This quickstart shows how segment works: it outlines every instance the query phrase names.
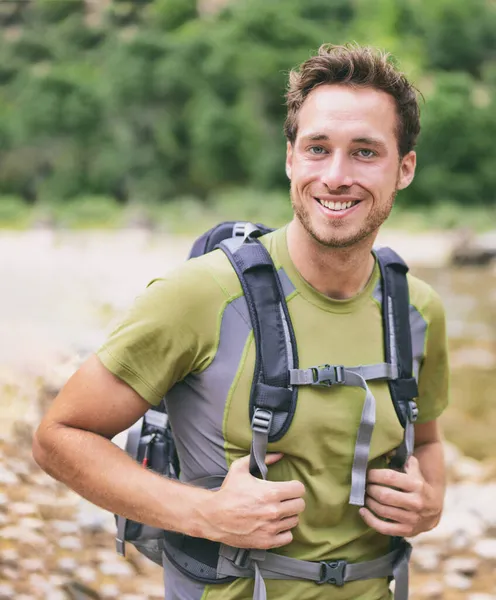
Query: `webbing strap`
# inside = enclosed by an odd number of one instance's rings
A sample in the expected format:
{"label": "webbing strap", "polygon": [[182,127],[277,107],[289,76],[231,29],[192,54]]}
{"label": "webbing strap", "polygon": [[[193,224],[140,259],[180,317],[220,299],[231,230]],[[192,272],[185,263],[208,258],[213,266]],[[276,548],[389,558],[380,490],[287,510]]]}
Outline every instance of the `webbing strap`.
{"label": "webbing strap", "polygon": [[325,379],[327,371],[332,378],[332,370],[341,369],[346,372],[358,374],[365,380],[371,380],[384,379],[388,380],[396,378],[397,374],[397,370],[395,366],[387,363],[378,363],[378,364],[349,367],[326,365],[304,369],[290,369],[290,385],[315,385],[327,381],[333,384],[344,384],[340,380]]}
{"label": "webbing strap", "polygon": [[294,369],[290,371],[290,382],[294,385],[343,385],[361,387],[366,393],[356,439],[351,477],[351,488],[349,500],[350,505],[363,506],[365,502],[366,476],[372,435],[376,419],[376,401],[366,382],[366,378],[371,379],[384,379],[390,377],[395,373],[392,366],[386,363],[381,363],[376,365],[370,365],[347,368],[327,365],[308,369]]}
{"label": "webbing strap", "polygon": [[376,401],[365,380],[359,375],[353,372],[349,372],[345,369],[344,374],[345,380],[344,385],[357,386],[363,388],[366,393],[356,440],[351,477],[351,488],[349,501],[350,505],[363,506],[365,502],[366,478],[369,457],[370,445],[376,417]]}
{"label": "webbing strap", "polygon": [[[408,600],[408,563],[411,552],[411,545],[403,540],[398,548],[383,556],[373,560],[353,564],[343,560],[333,559],[328,561],[314,562],[306,561],[276,554],[272,552],[264,552],[262,557],[259,550],[249,550],[245,551],[227,546],[221,546],[219,557],[218,570],[219,575],[248,578],[255,577],[255,587],[253,600],[265,600],[266,592],[263,578],[272,579],[309,580],[321,584],[328,583],[340,586],[348,582],[393,576],[396,582],[394,600]],[[242,561],[237,559],[242,553]]]}
{"label": "webbing strap", "polygon": [[257,468],[260,473],[263,480],[267,480],[268,468],[265,462],[268,440],[268,433],[253,431],[252,438],[252,442],[250,452],[250,471],[252,474],[257,472]]}
{"label": "webbing strap", "polygon": [[[125,448],[126,452],[135,460],[137,460],[141,435],[144,421],[144,417],[142,417],[132,425],[128,432],[128,435]],[[120,515],[116,515],[117,526],[116,539],[116,552],[122,556],[125,556],[125,535],[127,520],[126,518]]]}

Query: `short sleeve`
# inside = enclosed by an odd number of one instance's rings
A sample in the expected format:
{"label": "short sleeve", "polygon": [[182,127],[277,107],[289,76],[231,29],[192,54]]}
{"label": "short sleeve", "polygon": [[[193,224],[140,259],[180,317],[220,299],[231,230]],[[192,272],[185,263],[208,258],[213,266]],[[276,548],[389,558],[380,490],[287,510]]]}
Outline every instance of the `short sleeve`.
{"label": "short sleeve", "polygon": [[419,396],[417,401],[419,412],[418,423],[424,423],[438,418],[445,409],[449,403],[449,387],[450,379],[445,311],[439,295],[431,288],[431,293],[422,313],[427,323],[425,350],[424,358],[419,371]]}
{"label": "short sleeve", "polygon": [[226,302],[226,294],[210,274],[209,270],[202,267],[201,261],[192,261],[164,278],[153,280],[142,294],[137,298],[124,319],[115,329],[97,352],[98,357],[106,368],[130,386],[142,397],[153,405],[157,405],[173,385],[185,377],[188,373],[203,370],[214,357],[221,312]]}

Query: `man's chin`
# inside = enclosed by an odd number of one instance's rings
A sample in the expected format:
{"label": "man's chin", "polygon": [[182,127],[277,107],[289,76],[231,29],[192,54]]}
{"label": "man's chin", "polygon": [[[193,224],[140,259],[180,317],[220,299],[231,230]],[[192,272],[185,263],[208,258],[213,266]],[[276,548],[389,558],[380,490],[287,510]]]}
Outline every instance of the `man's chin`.
{"label": "man's chin", "polygon": [[309,232],[313,239],[322,246],[328,248],[333,248],[338,249],[351,247],[361,242],[373,233],[365,230],[353,231],[324,232],[315,227]]}

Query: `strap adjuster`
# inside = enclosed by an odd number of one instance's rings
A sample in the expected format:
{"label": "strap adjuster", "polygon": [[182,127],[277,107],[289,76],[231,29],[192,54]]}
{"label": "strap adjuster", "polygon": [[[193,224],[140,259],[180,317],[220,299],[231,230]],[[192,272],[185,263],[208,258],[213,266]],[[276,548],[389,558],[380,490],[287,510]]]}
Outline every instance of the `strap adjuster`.
{"label": "strap adjuster", "polygon": [[413,401],[409,401],[408,404],[408,408],[407,412],[409,421],[412,423],[416,422],[416,421],[418,417],[418,408],[417,404]]}
{"label": "strap adjuster", "polygon": [[329,387],[335,384],[343,384],[345,380],[344,367],[343,365],[332,365],[326,364],[316,367],[312,367],[312,370],[314,379],[313,384],[325,387]]}
{"label": "strap adjuster", "polygon": [[327,583],[341,587],[345,582],[344,578],[345,574],[344,572],[347,565],[347,562],[343,560],[337,560],[335,561],[321,561],[321,570],[320,579],[316,583],[320,585]]}
{"label": "strap adjuster", "polygon": [[250,550],[249,549],[245,549],[239,548],[235,556],[232,560],[233,564],[240,568],[247,568],[249,561],[249,554]]}
{"label": "strap adjuster", "polygon": [[252,431],[253,431],[265,434],[269,434],[271,428],[273,417],[273,413],[267,409],[256,408],[253,415],[251,426]]}

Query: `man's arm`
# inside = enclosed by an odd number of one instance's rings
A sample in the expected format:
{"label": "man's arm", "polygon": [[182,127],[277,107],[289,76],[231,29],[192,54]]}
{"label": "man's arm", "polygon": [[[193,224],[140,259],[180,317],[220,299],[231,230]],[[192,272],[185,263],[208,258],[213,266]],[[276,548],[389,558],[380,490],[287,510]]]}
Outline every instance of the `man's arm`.
{"label": "man's arm", "polygon": [[438,523],[442,512],[445,489],[445,475],[443,449],[437,419],[429,422],[415,425],[415,451],[408,461],[404,474],[390,469],[374,469],[369,471],[368,478],[366,508],[359,509],[361,516],[368,525],[384,535],[411,537],[435,527]]}
{"label": "man's arm", "polygon": [[[49,474],[95,504],[130,519],[156,527],[214,540],[241,547],[270,548],[288,544],[292,538],[291,530],[298,522],[298,514],[304,509],[303,486],[300,482],[264,482],[250,476],[247,457],[234,462],[221,489],[217,492],[208,491],[167,479],[141,466],[110,440],[118,433],[128,428],[144,414],[150,405],[131,388],[108,371],[96,356],[92,356],[70,379],[54,401],[35,434],[33,445],[33,455],[37,463]],[[279,459],[281,455],[272,455],[267,462],[271,463]]]}

